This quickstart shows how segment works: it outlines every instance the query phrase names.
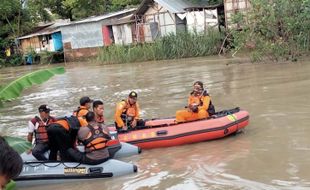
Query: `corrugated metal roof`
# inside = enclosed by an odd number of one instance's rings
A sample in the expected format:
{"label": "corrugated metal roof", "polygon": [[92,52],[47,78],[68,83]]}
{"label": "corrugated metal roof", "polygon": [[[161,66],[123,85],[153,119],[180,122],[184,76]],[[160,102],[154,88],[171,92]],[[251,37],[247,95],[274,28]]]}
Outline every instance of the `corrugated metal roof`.
{"label": "corrugated metal roof", "polygon": [[190,7],[197,6],[197,5],[193,3],[188,0],[153,0],[156,2],[161,5],[169,11],[169,12],[174,13],[182,13],[186,11],[183,9]]}
{"label": "corrugated metal roof", "polygon": [[70,22],[67,18],[67,20],[60,20],[54,23],[44,24],[48,27],[44,27],[44,28],[40,30],[29,34],[24,36],[19,37],[16,39],[23,39],[30,38],[36,36],[46,35],[51,34],[57,32],[59,32],[60,31],[59,26],[65,24],[65,23],[69,23]]}
{"label": "corrugated metal roof", "polygon": [[173,13],[183,13],[187,12],[184,10],[193,7],[203,7],[208,6],[208,0],[202,0],[195,2],[195,3],[190,0],[144,0],[140,5],[136,12],[136,14],[143,14],[148,10],[150,3],[151,5],[154,1],[155,2],[162,6],[170,12]]}
{"label": "corrugated metal roof", "polygon": [[78,21],[72,22],[69,24],[65,24],[61,26],[66,26],[78,24],[93,22],[97,22],[102,20],[114,17],[120,15],[127,13],[133,12],[137,9],[136,8],[132,8],[130,9],[126,9],[121,11],[110,13],[103,15],[98,16],[94,16]]}

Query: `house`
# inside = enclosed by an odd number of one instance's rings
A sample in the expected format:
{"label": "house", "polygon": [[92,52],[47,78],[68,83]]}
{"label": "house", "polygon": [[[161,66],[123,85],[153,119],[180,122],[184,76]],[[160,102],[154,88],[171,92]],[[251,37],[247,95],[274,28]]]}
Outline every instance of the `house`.
{"label": "house", "polygon": [[114,22],[112,27],[114,39],[114,43],[117,45],[128,45],[134,43],[136,36],[135,26],[135,22],[132,18],[132,14],[123,18],[118,21]]}
{"label": "house", "polygon": [[227,30],[228,29],[234,28],[238,28],[242,27],[232,23],[232,16],[235,14],[240,12],[244,14],[245,15],[247,15],[247,9],[248,11],[251,6],[250,4],[250,0],[224,0],[225,19],[225,21]]}
{"label": "house", "polygon": [[211,6],[206,3],[208,1],[204,1],[204,3],[193,3],[193,1],[187,0],[143,0],[135,13],[134,13],[136,24],[137,42],[150,42],[154,40],[159,37],[165,36],[171,33],[175,34],[180,31],[201,32],[206,32],[210,28],[218,28],[219,23],[218,14],[218,8],[223,7],[223,5],[217,5]]}
{"label": "house", "polygon": [[44,24],[37,27],[30,33],[26,35],[17,38],[18,41],[20,45],[20,47],[23,53],[27,52],[31,49],[35,50],[38,53],[42,51],[49,51],[51,52],[62,51],[63,47],[62,42],[62,36],[60,31],[59,26],[65,23],[69,23],[69,20],[57,20],[56,22]]}
{"label": "house", "polygon": [[[113,32],[117,30],[116,26],[113,28],[114,24],[118,25],[119,27],[123,27],[125,32],[132,34],[128,27],[126,28],[127,23],[125,19],[123,23],[122,21],[126,16],[131,15],[137,9],[133,8],[98,16],[90,17],[85,19],[68,24],[60,26],[64,48],[64,55],[66,61],[70,61],[89,57],[96,56],[100,47],[106,46],[110,45],[114,43],[123,44],[119,40],[123,34],[119,34],[115,32],[115,37]],[[130,36],[128,36],[128,40],[124,40],[127,42],[125,43],[130,42]]]}

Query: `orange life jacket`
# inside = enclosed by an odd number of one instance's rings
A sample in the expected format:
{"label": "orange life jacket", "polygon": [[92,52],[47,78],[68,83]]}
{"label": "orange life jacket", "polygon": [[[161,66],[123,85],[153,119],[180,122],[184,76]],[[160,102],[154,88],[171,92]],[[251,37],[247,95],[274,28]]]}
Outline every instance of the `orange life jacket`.
{"label": "orange life jacket", "polygon": [[[209,95],[205,89],[201,95],[196,97],[197,96],[192,95],[195,93],[193,92],[192,92],[190,97],[189,104],[196,104],[200,106],[204,105],[203,104],[203,99],[205,96],[209,96]],[[208,111],[209,115],[213,115],[215,113],[215,109],[214,104],[213,106],[211,99],[207,110],[207,113]]]}
{"label": "orange life jacket", "polygon": [[137,108],[136,105],[136,104],[131,105],[128,101],[129,100],[123,100],[126,104],[124,108],[122,113],[125,114],[127,115],[125,116],[134,117],[139,113],[136,113]]}
{"label": "orange life jacket", "polygon": [[86,120],[75,116],[69,116],[71,117],[67,117],[57,118],[57,119],[54,123],[58,124],[60,125],[68,131],[72,130],[74,131],[78,131],[80,127],[88,125],[87,124],[87,122],[83,120]]}
{"label": "orange life jacket", "polygon": [[99,125],[97,129],[96,129],[90,125],[87,126],[90,130],[89,138],[86,139],[82,141],[85,147],[85,152],[89,153],[90,152],[97,150],[103,149],[106,148],[107,144],[107,143],[111,138],[110,136],[103,132],[103,130]]}
{"label": "orange life jacket", "polygon": [[49,117],[46,122],[46,125],[38,116],[34,116],[36,117],[31,120],[31,121],[35,127],[36,123],[40,124],[39,125],[38,128],[34,131],[35,135],[35,142],[38,143],[44,143],[48,142],[47,125],[56,121],[57,120],[53,117]]}
{"label": "orange life jacket", "polygon": [[73,112],[73,116],[81,117],[85,118],[85,116],[88,112],[89,110],[84,106],[80,106],[77,108],[78,109]]}

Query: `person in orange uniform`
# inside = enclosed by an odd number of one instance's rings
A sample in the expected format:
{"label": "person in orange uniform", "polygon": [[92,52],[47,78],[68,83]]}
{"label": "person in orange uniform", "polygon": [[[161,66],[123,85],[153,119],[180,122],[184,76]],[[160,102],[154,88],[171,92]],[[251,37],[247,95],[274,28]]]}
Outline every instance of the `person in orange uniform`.
{"label": "person in orange uniform", "polygon": [[79,128],[87,126],[87,124],[86,120],[81,117],[71,116],[69,117],[65,117],[57,119],[54,123],[50,124],[47,130],[49,142],[50,150],[49,160],[57,160],[57,153],[59,150],[60,156],[62,161],[72,161],[70,157],[66,151],[70,148],[75,148],[76,146],[76,139]]}
{"label": "person in orange uniform", "polygon": [[91,107],[91,105],[93,101],[94,100],[92,100],[87,96],[83,97],[80,100],[80,105],[73,113],[74,116],[81,117],[85,117],[86,113],[87,114]]}
{"label": "person in orange uniform", "polygon": [[193,90],[190,95],[188,99],[188,104],[187,109],[180,110],[176,112],[176,121],[177,123],[181,122],[197,120],[206,118],[215,113],[215,110],[210,97],[206,90],[204,90],[202,81],[196,81],[193,86]]}
{"label": "person in orange uniform", "polygon": [[44,154],[49,150],[48,138],[47,131],[47,125],[57,120],[54,117],[50,116],[50,111],[53,111],[46,105],[40,105],[38,109],[39,113],[39,116],[35,116],[34,118],[29,121],[28,128],[28,135],[27,140],[32,143],[33,137],[34,134],[35,138],[35,145],[32,151],[33,156],[38,160],[48,160]]}
{"label": "person in orange uniform", "polygon": [[138,103],[137,102],[137,94],[135,91],[131,91],[129,95],[127,99],[128,100],[123,100],[116,105],[116,109],[114,117],[116,127],[119,132],[124,132],[128,130],[135,129],[143,128],[145,124],[145,122],[141,119],[139,119],[139,112],[140,112]]}

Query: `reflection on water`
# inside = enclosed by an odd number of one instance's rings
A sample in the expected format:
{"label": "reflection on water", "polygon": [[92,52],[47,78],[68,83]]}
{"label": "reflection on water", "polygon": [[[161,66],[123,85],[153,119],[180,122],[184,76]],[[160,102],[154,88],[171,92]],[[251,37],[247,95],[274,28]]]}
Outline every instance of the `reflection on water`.
{"label": "reflection on water", "polygon": [[[147,63],[109,65],[79,64],[66,66],[67,72],[63,75],[57,75],[44,84],[27,89],[19,99],[5,103],[3,108],[0,108],[0,133],[25,137],[27,133],[26,127],[27,121],[37,112],[37,108],[40,104],[47,103],[54,109],[53,114],[59,116],[70,114],[78,105],[80,96],[88,95],[93,98],[105,100],[105,115],[109,123],[113,122],[113,114],[116,102],[125,99],[130,90],[137,90],[143,118],[173,116],[176,110],[184,107],[193,82],[197,80],[203,81],[212,97],[214,103],[218,109],[232,108],[238,106],[250,111],[250,124],[243,133],[219,140],[169,148],[164,148],[144,151],[141,155],[123,159],[138,165],[139,173],[111,179],[93,180],[85,182],[81,181],[72,183],[49,185],[38,187],[25,187],[20,189],[81,189],[187,189],[308,189],[310,185],[309,163],[310,145],[308,121],[310,109],[309,99],[310,63],[282,64],[231,64],[226,60],[208,60],[201,58]],[[33,67],[19,67],[0,70],[1,84],[14,78],[37,68]]]}

